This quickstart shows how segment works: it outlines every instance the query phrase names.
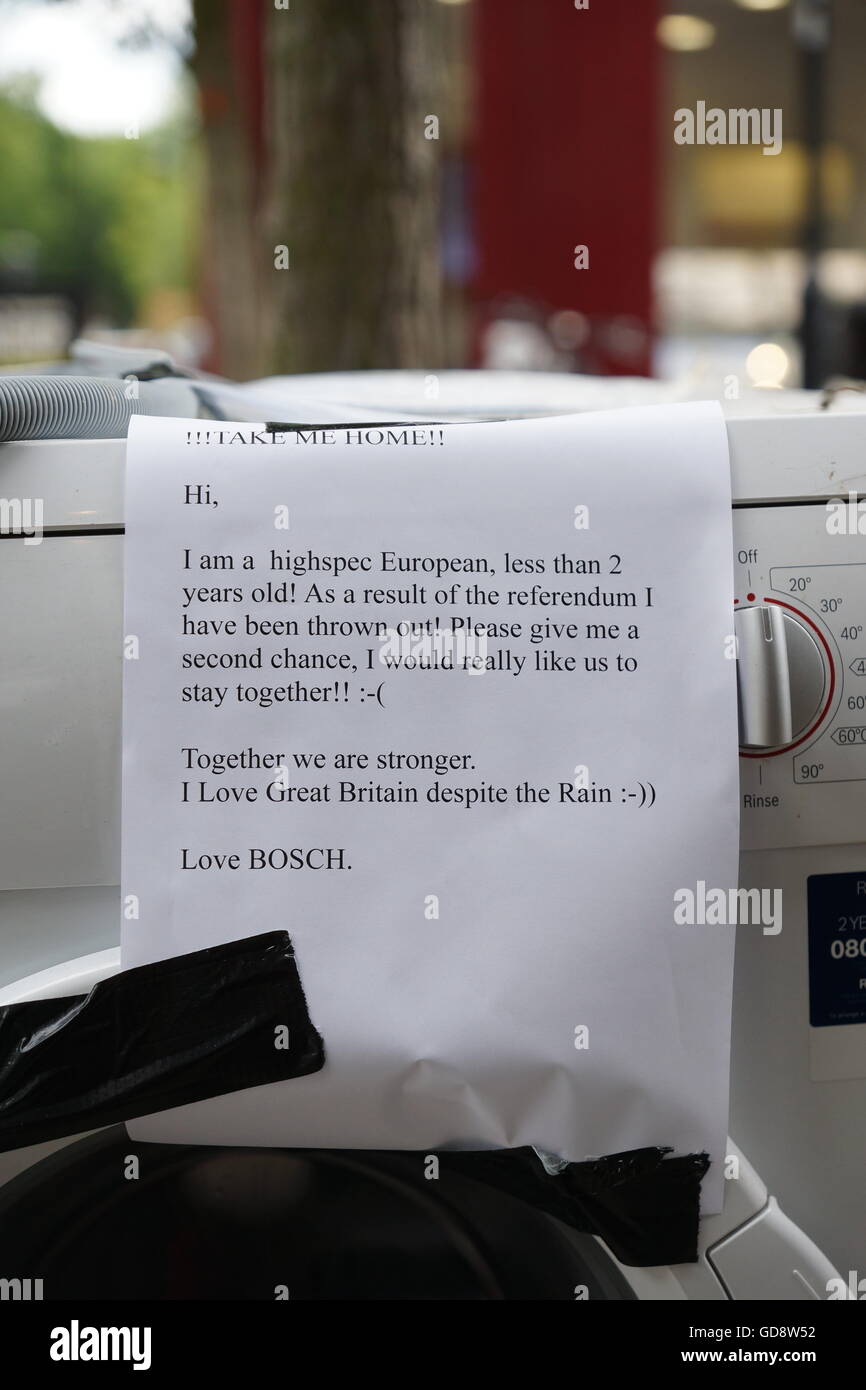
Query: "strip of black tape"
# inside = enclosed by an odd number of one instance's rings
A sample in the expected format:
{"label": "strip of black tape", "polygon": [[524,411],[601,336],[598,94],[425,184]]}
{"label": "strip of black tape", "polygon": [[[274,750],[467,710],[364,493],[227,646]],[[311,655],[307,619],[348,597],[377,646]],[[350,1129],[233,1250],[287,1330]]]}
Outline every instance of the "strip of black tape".
{"label": "strip of black tape", "polygon": [[310,1074],[324,1066],[324,1045],[310,1018],[290,939],[286,932],[274,931],[129,970],[98,983],[87,995],[0,1006],[0,1151],[31,1145],[237,1090]]}
{"label": "strip of black tape", "polygon": [[439,1151],[440,1178],[449,1171],[489,1184],[552,1215],[576,1231],[601,1237],[618,1260],[628,1266],[645,1267],[695,1262],[698,1257],[701,1182],[711,1164],[707,1153],[671,1157],[671,1148],[650,1147],[567,1164],[554,1173],[547,1170],[533,1148],[476,1152]]}

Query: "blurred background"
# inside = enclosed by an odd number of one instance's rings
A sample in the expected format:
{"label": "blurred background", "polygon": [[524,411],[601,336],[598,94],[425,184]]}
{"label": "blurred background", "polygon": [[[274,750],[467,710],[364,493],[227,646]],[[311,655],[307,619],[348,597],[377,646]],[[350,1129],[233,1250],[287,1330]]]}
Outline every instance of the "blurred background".
{"label": "blurred background", "polygon": [[[857,0],[454,0],[0,0],[0,365],[62,357],[73,336],[166,349],[181,362],[242,380],[282,372],[408,367],[532,368],[701,381],[710,395],[866,376],[866,3]],[[676,143],[674,112],[706,108],[760,108],[783,113],[783,149],[768,157],[759,145]]]}

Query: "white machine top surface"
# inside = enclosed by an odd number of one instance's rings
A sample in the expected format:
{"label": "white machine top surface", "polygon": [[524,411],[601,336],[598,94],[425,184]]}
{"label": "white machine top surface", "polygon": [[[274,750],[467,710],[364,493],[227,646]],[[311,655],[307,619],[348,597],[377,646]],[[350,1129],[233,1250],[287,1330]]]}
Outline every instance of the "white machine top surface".
{"label": "white machine top surface", "polygon": [[[695,392],[681,385],[640,379],[590,378],[566,374],[456,371],[433,375],[411,372],[376,372],[276,378],[235,388],[249,408],[261,406],[263,419],[273,420],[277,404],[284,418],[297,420],[301,409],[307,423],[353,422],[356,418],[466,420],[564,413],[671,402],[695,397]],[[857,395],[847,392],[828,410],[822,410],[818,393],[752,391],[737,401],[721,403],[728,421],[734,503],[777,501],[820,500],[866,492],[866,414]],[[125,440],[51,440],[0,445],[0,491],[6,496],[41,496],[44,500],[44,527],[50,530],[101,530],[123,526],[123,473]]]}

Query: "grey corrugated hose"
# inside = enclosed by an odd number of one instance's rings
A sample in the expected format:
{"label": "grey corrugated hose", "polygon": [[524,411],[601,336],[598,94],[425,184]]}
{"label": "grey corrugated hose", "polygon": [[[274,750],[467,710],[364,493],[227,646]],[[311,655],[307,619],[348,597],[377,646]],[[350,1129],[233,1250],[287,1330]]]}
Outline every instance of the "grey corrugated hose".
{"label": "grey corrugated hose", "polygon": [[90,377],[25,375],[21,376],[0,376],[0,442],[65,438],[115,438],[125,436],[131,415],[146,413],[128,381]]}

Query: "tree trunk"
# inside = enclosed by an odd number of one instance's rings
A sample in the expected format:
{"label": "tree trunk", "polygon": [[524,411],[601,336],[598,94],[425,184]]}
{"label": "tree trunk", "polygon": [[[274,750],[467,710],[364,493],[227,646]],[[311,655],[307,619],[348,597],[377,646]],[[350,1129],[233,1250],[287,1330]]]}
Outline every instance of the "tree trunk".
{"label": "tree trunk", "polygon": [[[438,366],[442,357],[442,313],[438,237],[439,192],[437,146],[428,117],[437,116],[431,75],[441,71],[436,6],[429,0],[291,0],[290,9],[271,7],[265,28],[267,170],[266,225],[271,230],[262,281],[274,323],[272,370],[307,371]],[[287,249],[289,269],[275,268],[279,246]]]}
{"label": "tree trunk", "polygon": [[[273,260],[267,256],[267,239],[262,232],[259,206],[260,174],[256,136],[262,94],[256,82],[262,37],[261,7],[250,5],[243,21],[236,0],[193,0],[196,46],[192,66],[199,90],[206,164],[206,199],[200,239],[201,290],[215,335],[208,362],[226,375],[242,380],[267,373],[271,362],[271,336],[264,298],[266,268]],[[240,22],[245,47],[238,53]]]}

